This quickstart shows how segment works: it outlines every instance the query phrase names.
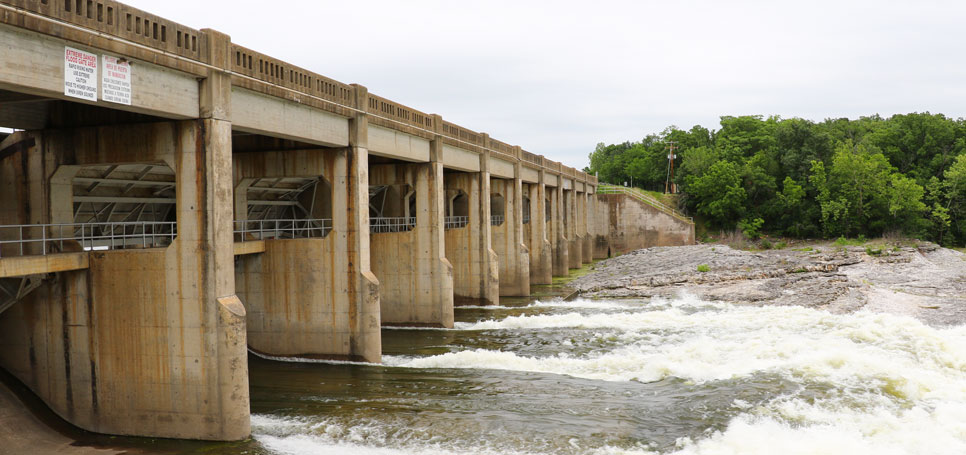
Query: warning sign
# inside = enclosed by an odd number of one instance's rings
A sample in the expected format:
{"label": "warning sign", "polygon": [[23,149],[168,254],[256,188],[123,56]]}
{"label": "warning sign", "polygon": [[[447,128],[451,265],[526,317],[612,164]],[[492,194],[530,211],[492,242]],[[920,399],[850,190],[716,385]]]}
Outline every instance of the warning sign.
{"label": "warning sign", "polygon": [[97,55],[69,47],[65,47],[65,71],[64,75],[65,87],[65,95],[92,101],[97,101]]}
{"label": "warning sign", "polygon": [[125,60],[110,56],[104,55],[102,69],[102,99],[105,101],[127,105],[131,105],[132,90],[131,79],[131,68],[129,63]]}

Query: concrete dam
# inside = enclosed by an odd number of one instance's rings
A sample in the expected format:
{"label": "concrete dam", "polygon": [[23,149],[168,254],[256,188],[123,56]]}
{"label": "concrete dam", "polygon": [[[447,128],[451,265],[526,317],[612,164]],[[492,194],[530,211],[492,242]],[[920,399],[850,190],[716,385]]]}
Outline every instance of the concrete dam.
{"label": "concrete dam", "polygon": [[376,95],[358,84],[345,84],[233,43],[228,35],[209,29],[196,30],[111,0],[0,0],[0,126],[13,132],[0,134],[0,366],[28,386],[58,415],[78,427],[99,433],[192,439],[235,440],[249,436],[248,350],[268,355],[380,362],[382,326],[453,327],[454,304],[496,304],[501,296],[528,296],[532,284],[544,284],[594,260],[649,246],[694,243],[693,222],[638,191],[599,183],[593,176],[467,128]]}

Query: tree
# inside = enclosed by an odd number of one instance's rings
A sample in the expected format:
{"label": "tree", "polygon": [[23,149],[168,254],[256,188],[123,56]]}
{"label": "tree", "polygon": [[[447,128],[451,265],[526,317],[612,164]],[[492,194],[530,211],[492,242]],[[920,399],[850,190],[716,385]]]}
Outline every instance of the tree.
{"label": "tree", "polygon": [[600,144],[591,155],[590,171],[599,171],[602,180],[614,183],[629,181],[642,188],[662,189],[667,173],[667,148],[672,140],[678,149],[675,180],[682,192],[679,201],[686,209],[707,217],[712,226],[727,227],[761,221],[761,231],[800,237],[822,235],[830,237],[863,235],[872,237],[897,228],[905,233],[959,245],[966,243],[966,157],[966,121],[926,112],[884,117],[874,115],[854,119],[827,119],[819,123],[797,118],[786,119],[758,116],[723,116],[717,132],[697,125],[687,130],[673,126],[635,142],[613,145]]}
{"label": "tree", "polygon": [[745,191],[742,187],[738,166],[728,161],[718,161],[710,166],[707,172],[699,176],[691,176],[688,186],[689,190],[698,199],[697,208],[698,213],[709,217],[713,224],[719,227],[733,227],[736,220],[740,218],[746,195]]}

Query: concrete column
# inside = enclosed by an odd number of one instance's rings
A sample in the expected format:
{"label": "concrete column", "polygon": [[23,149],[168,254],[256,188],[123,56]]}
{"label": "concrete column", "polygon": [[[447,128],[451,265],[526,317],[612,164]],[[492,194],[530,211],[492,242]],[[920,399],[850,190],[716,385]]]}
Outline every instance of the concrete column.
{"label": "concrete column", "polygon": [[[185,293],[184,283],[197,279],[205,293],[199,295],[201,302],[217,306],[217,310],[209,313],[204,322],[218,328],[215,334],[207,334],[205,343],[217,347],[217,387],[219,397],[216,412],[218,426],[215,439],[237,440],[247,437],[250,433],[248,386],[246,310],[235,293],[233,241],[233,208],[225,202],[232,200],[231,82],[231,41],[229,36],[206,28],[209,62],[220,70],[209,70],[207,77],[201,82],[199,94],[202,129],[201,135],[204,158],[184,150],[181,159],[176,161],[178,241],[185,250],[175,255],[176,261],[169,255],[166,264],[169,271],[175,263],[181,274],[178,281]],[[190,426],[180,430],[195,433],[198,427]],[[207,440],[212,433],[210,428],[203,438]]]}
{"label": "concrete column", "polygon": [[[428,245],[427,266],[429,274],[419,277],[429,281],[425,284],[429,290],[430,304],[428,320],[415,322],[426,322],[440,325],[446,328],[452,328],[454,324],[454,296],[453,267],[446,258],[444,229],[445,213],[445,185],[443,163],[443,140],[438,134],[430,143],[430,163],[422,166],[425,170],[425,183],[417,185],[417,194],[424,184],[427,197],[419,199],[425,201],[422,207],[417,200],[417,232],[421,245]],[[436,122],[437,132],[441,127],[441,122]],[[421,180],[424,173],[420,172]]]}
{"label": "concrete column", "polygon": [[[483,294],[493,296],[489,300],[496,304],[498,303],[500,278],[498,257],[492,246],[491,203],[491,178],[489,170],[490,152],[485,150],[479,155],[480,161],[479,184],[479,228],[481,239],[482,256],[485,279],[482,284],[487,288]],[[489,143],[489,136],[484,133],[484,143]]]}
{"label": "concrete column", "polygon": [[[350,350],[354,355],[371,362],[381,362],[381,326],[379,292],[379,282],[370,267],[370,243],[368,201],[368,119],[365,113],[368,107],[368,91],[364,86],[353,84],[354,100],[356,111],[349,121],[349,148],[337,155],[335,165],[335,179],[333,183],[333,196],[334,234],[345,237],[344,242],[346,246],[345,257],[348,262],[349,279],[347,286],[350,304],[349,322]],[[347,217],[335,217],[344,212]]]}
{"label": "concrete column", "polygon": [[553,219],[551,222],[553,226],[553,265],[552,270],[553,276],[569,276],[569,258],[568,243],[564,227],[565,227],[563,219],[564,213],[564,191],[562,187],[563,182],[561,177],[555,176],[557,180],[557,185],[551,194],[552,211]]}
{"label": "concrete column", "polygon": [[551,244],[548,238],[548,227],[546,213],[547,204],[546,200],[547,194],[545,182],[546,175],[544,170],[540,170],[538,183],[529,185],[529,192],[531,216],[529,225],[530,243],[530,280],[532,284],[550,284],[552,280],[552,253]]}
{"label": "concrete column", "polygon": [[499,263],[499,287],[501,296],[529,296],[529,251],[523,242],[522,207],[523,203],[521,171],[521,164],[518,159],[514,166],[514,176],[513,180],[492,179],[493,190],[503,195],[505,202],[505,221],[500,225],[492,227],[493,233],[492,246],[497,255]]}
{"label": "concrete column", "polygon": [[605,259],[611,256],[610,236],[611,228],[611,216],[610,207],[606,198],[608,195],[601,195],[597,193],[597,188],[594,186],[593,193],[590,198],[591,216],[592,221],[591,226],[593,238],[593,259]]}
{"label": "concrete column", "polygon": [[[564,208],[566,211],[566,233],[569,259],[568,264],[569,269],[579,269],[582,265],[582,249],[581,240],[578,236],[577,195],[576,190],[572,186],[570,190],[564,190]],[[574,181],[572,185],[577,184]]]}
{"label": "concrete column", "polygon": [[579,229],[578,236],[580,239],[582,251],[581,258],[583,264],[588,264],[593,262],[593,241],[590,232],[590,221],[589,217],[590,209],[590,200],[586,184],[582,184],[584,188],[584,192],[578,194],[578,218],[579,222],[578,229]]}

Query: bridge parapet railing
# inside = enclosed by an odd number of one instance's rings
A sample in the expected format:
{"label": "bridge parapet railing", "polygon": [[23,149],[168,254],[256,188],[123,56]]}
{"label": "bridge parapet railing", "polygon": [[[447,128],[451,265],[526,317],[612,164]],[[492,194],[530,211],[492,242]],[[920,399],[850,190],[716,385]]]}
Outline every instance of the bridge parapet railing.
{"label": "bridge parapet railing", "polygon": [[639,189],[607,184],[600,184],[597,188],[597,194],[624,194],[630,196],[682,221],[694,224],[693,217],[689,217],[666,205]]}
{"label": "bridge parapet railing", "polygon": [[543,157],[523,150],[522,153],[522,157],[523,161],[536,165],[538,167],[543,167]]}
{"label": "bridge parapet railing", "polygon": [[494,154],[499,157],[512,162],[517,161],[513,147],[506,143],[492,138],[490,137],[488,147],[491,151],[491,154]]}
{"label": "bridge parapet railing", "polygon": [[[484,144],[483,135],[479,133],[457,125],[447,121],[443,120],[441,127],[441,134],[445,137],[480,147],[486,147],[486,144]],[[453,145],[458,146],[462,144],[457,143]]]}
{"label": "bridge parapet railing", "polygon": [[200,31],[157,16],[136,8],[111,0],[0,0],[0,3],[12,6],[30,12],[128,40],[139,44],[198,61],[206,61],[206,35]]}
{"label": "bridge parapet railing", "polygon": [[234,242],[240,242],[264,240],[322,238],[326,236],[332,229],[332,219],[272,219],[268,220],[234,220]]}
{"label": "bridge parapet railing", "polygon": [[351,86],[283,61],[233,43],[231,59],[232,72],[327,100],[346,106],[353,102],[353,90]]}
{"label": "bridge parapet railing", "polygon": [[412,230],[415,226],[416,222],[416,217],[370,217],[370,233],[385,233],[404,232]]}
{"label": "bridge parapet railing", "polygon": [[0,225],[0,257],[40,255],[69,252],[111,250],[129,248],[156,248],[168,246],[177,236],[177,222],[109,222],[102,223],[27,224],[23,225]]}
{"label": "bridge parapet railing", "polygon": [[[369,118],[371,122],[378,125],[393,129],[399,129],[397,122],[418,128],[418,130],[414,132],[419,135],[429,135],[425,130],[433,131],[435,128],[433,117],[430,115],[379,96],[370,93],[368,101],[367,112],[376,116]],[[384,118],[387,118],[393,121],[385,121]]]}

